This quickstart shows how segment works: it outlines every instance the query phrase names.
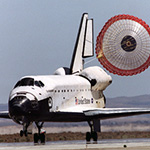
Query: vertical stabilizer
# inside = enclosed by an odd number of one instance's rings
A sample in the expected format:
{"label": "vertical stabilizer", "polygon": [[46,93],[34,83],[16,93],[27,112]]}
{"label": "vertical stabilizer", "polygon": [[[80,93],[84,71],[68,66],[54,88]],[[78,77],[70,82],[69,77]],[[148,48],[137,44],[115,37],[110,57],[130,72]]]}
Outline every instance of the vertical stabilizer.
{"label": "vertical stabilizer", "polygon": [[83,58],[89,57],[93,56],[93,52],[94,48],[93,43],[93,19],[88,20],[88,14],[86,13],[85,12],[82,16],[80,25],[77,38],[75,46],[74,51],[72,58],[72,60],[70,68],[72,74],[78,73],[83,70]]}
{"label": "vertical stabilizer", "polygon": [[89,19],[91,20],[87,20],[87,25],[85,35],[86,33],[85,38],[85,42],[84,40],[85,44],[84,42],[83,56],[82,54],[83,58],[90,57],[94,55],[94,44],[93,40],[94,42],[93,37],[93,19]]}

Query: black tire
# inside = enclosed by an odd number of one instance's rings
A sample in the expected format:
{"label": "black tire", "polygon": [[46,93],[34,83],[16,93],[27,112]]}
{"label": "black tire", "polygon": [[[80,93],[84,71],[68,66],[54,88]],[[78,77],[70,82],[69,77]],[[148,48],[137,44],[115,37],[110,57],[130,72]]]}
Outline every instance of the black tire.
{"label": "black tire", "polygon": [[22,138],[24,133],[23,130],[20,131],[20,135]]}
{"label": "black tire", "polygon": [[38,134],[36,132],[34,135],[34,144],[38,144],[39,138]]}
{"label": "black tire", "polygon": [[41,142],[41,144],[45,144],[45,134],[43,133],[39,135],[41,136],[39,137]]}
{"label": "black tire", "polygon": [[92,132],[92,135],[93,141],[97,142],[98,137],[97,132]]}
{"label": "black tire", "polygon": [[24,132],[25,137],[29,136],[28,135],[28,133],[26,129]]}
{"label": "black tire", "polygon": [[86,141],[89,142],[90,142],[91,138],[91,134],[92,133],[88,132],[86,134]]}

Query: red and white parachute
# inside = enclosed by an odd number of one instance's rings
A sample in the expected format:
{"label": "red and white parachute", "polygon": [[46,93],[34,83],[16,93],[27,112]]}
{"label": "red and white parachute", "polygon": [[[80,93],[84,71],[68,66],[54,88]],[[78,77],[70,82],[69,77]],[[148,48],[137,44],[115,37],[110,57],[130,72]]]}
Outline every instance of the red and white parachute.
{"label": "red and white parachute", "polygon": [[99,61],[109,72],[120,75],[125,76],[129,76],[134,75],[140,73],[149,67],[150,63],[150,29],[148,25],[145,22],[138,18],[130,15],[117,15],[108,20],[97,37],[96,47],[96,51],[97,57]]}

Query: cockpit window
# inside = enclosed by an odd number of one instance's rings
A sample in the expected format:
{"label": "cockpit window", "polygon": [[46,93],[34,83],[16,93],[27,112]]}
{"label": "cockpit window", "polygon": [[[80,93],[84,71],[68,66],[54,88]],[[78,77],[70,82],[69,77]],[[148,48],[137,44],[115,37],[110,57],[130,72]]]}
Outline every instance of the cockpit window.
{"label": "cockpit window", "polygon": [[34,82],[35,86],[41,87],[38,81],[36,81]]}
{"label": "cockpit window", "polygon": [[35,86],[33,85],[40,87],[44,87],[44,85],[42,81],[34,81],[34,79],[32,78],[23,78],[23,79],[17,82],[14,88],[21,86]]}
{"label": "cockpit window", "polygon": [[42,88],[43,86],[44,88],[44,85],[42,81],[39,81],[39,82]]}
{"label": "cockpit window", "polygon": [[44,84],[40,81],[35,81],[35,85],[39,87],[44,87]]}
{"label": "cockpit window", "polygon": [[17,85],[16,83],[15,88],[19,86],[33,86],[34,84],[34,79],[32,78],[25,78],[17,82]]}

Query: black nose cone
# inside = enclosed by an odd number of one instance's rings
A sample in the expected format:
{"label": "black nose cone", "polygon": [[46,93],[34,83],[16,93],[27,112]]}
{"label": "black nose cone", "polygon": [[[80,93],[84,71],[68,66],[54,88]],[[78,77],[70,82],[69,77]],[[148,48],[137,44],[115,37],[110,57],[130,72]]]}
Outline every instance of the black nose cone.
{"label": "black nose cone", "polygon": [[16,97],[14,98],[13,99],[9,101],[9,110],[10,116],[21,116],[29,114],[31,109],[31,101],[25,97],[21,98]]}

